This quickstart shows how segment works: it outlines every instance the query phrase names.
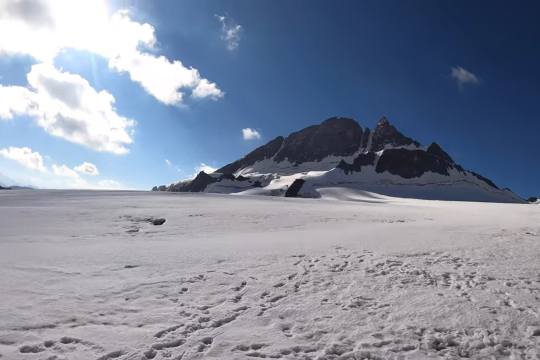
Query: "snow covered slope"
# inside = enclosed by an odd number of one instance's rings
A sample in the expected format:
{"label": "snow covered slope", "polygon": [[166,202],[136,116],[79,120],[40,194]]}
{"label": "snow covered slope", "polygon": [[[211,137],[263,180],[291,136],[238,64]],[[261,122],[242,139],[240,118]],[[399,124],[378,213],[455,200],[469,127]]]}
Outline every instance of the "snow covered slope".
{"label": "snow covered slope", "polygon": [[340,187],[365,190],[393,196],[427,199],[498,202],[525,202],[508,189],[500,189],[490,180],[474,172],[463,169],[436,143],[424,148],[416,141],[402,134],[384,118],[380,120],[374,130],[363,128],[351,118],[331,118],[318,125],[311,126],[285,137],[279,137],[256,149],[242,158],[219,169],[213,174],[200,173],[195,179],[167,186],[155,187],[154,190],[185,192],[231,193],[282,196],[321,197],[319,189]]}
{"label": "snow covered slope", "polygon": [[[537,359],[540,355],[540,206],[398,199],[363,191],[323,188],[318,202],[307,199],[182,193],[78,191],[0,191],[0,359],[15,360],[113,360],[277,359],[288,360],[311,359]],[[163,225],[153,225],[148,219],[165,218]]]}

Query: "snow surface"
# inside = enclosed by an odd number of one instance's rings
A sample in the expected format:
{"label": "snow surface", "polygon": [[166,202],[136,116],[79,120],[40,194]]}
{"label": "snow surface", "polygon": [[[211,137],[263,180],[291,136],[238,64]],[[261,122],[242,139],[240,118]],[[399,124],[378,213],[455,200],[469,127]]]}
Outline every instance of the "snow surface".
{"label": "snow surface", "polygon": [[[296,199],[272,197],[154,192],[58,191],[1,191],[0,197],[0,359],[248,359],[267,358],[290,359],[420,359],[455,358],[538,359],[540,351],[540,207],[531,205],[436,201],[394,198],[349,188],[329,187],[319,190],[321,199]],[[146,220],[157,217],[166,218],[165,224],[156,227]]]}

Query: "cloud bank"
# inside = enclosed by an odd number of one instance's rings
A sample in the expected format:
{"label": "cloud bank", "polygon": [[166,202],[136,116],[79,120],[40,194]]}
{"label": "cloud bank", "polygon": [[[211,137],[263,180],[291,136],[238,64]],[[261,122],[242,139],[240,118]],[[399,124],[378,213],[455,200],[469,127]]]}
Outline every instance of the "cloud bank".
{"label": "cloud bank", "polygon": [[[19,184],[29,184],[33,186],[44,188],[63,188],[86,189],[119,189],[126,188],[122,184],[114,180],[108,179],[102,179],[91,181],[84,176],[94,177],[99,175],[99,171],[95,165],[86,161],[72,168],[65,164],[60,164],[54,163],[49,166],[44,165],[44,157],[39,152],[27,147],[11,147],[0,149],[0,157],[6,158],[19,164],[21,168],[27,170],[22,172],[16,171],[21,174]],[[18,183],[10,179],[5,185],[13,185]]]}
{"label": "cloud bank", "polygon": [[[202,77],[197,69],[185,66],[180,60],[155,55],[157,40],[154,27],[147,23],[141,23],[132,20],[128,11],[122,10],[110,15],[105,0],[57,0],[53,1],[37,0],[1,0],[0,5],[0,34],[10,34],[0,37],[0,54],[12,54],[28,55],[41,62],[51,63],[61,50],[68,49],[82,50],[97,54],[107,59],[111,70],[127,73],[132,80],[138,83],[151,95],[161,102],[168,105],[182,104],[186,91],[196,98],[220,99],[224,94],[216,84]],[[231,41],[235,42],[233,33]]]}
{"label": "cloud bank", "polygon": [[87,147],[97,151],[118,154],[124,154],[128,152],[127,146],[133,142],[132,135],[135,121],[119,115],[114,108],[115,98],[106,91],[96,91],[85,79],[78,75],[60,71],[48,64],[38,64],[32,66],[31,71],[27,74],[28,88],[17,86],[0,86],[0,118],[10,119],[16,116],[28,116],[34,118],[39,126],[43,128],[47,133]]}
{"label": "cloud bank", "polygon": [[21,165],[29,169],[44,172],[46,171],[43,161],[43,158],[39,152],[35,152],[31,149],[27,147],[11,147],[0,149],[0,156],[17,162]]}

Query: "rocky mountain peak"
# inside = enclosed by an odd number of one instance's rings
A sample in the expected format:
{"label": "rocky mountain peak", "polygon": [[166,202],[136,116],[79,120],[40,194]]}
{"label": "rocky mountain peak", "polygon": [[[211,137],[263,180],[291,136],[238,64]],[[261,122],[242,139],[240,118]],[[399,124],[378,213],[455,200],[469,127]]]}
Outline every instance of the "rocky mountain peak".
{"label": "rocky mountain peak", "polygon": [[452,164],[454,163],[453,159],[435,142],[434,142],[428,147],[427,152],[431,154],[439,157]]}
{"label": "rocky mountain peak", "polygon": [[420,147],[420,143],[410,138],[405,136],[400,132],[390,123],[386,117],[382,117],[378,122],[373,132],[372,138],[371,151],[379,151],[384,149],[388,145],[395,147],[412,145],[416,147]]}
{"label": "rocky mountain peak", "polygon": [[286,160],[294,164],[298,164],[304,162],[319,161],[326,157],[331,155],[338,156],[346,156],[351,155],[357,150],[362,139],[363,130],[355,120],[348,118],[334,117],[324,121],[320,124],[307,127],[297,132],[292,133],[285,139],[283,147],[276,155],[274,159],[278,162]]}
{"label": "rocky mountain peak", "polygon": [[384,127],[391,126],[390,122],[389,121],[386,116],[383,116],[377,123],[376,127]]}
{"label": "rocky mountain peak", "polygon": [[[466,170],[458,164],[435,142],[424,148],[416,141],[404,135],[385,117],[380,118],[373,130],[362,128],[354,119],[343,117],[332,117],[321,122],[292,133],[285,137],[279,136],[252,151],[243,157],[219,169],[213,174],[200,173],[193,179],[166,186],[154,187],[155,191],[206,192],[216,192],[220,193],[245,192],[251,194],[267,194],[275,196],[312,196],[318,187],[340,184],[347,186],[356,182],[368,187],[373,186],[384,192],[389,179],[399,187],[417,192],[430,188],[435,191],[426,195],[434,198],[470,200],[479,199],[493,199],[504,202],[521,202],[519,198],[510,192],[501,190],[490,180],[470,170]],[[439,193],[439,189],[448,189],[453,195]],[[397,189],[388,189],[391,194]]]}

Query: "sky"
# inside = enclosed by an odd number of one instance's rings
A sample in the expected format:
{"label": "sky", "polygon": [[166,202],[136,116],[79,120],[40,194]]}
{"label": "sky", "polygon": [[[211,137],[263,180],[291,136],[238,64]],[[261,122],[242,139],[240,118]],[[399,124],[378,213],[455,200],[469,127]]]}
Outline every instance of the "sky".
{"label": "sky", "polygon": [[540,195],[540,66],[540,26],[537,20],[540,3],[526,0],[516,5],[506,1],[356,1],[144,0],[0,0],[0,183],[28,185],[44,188],[104,188],[145,189],[186,179],[199,171],[221,167],[276,137],[335,116],[351,117],[370,129],[385,115],[400,131],[426,145],[436,141],[459,163],[524,196]]}

